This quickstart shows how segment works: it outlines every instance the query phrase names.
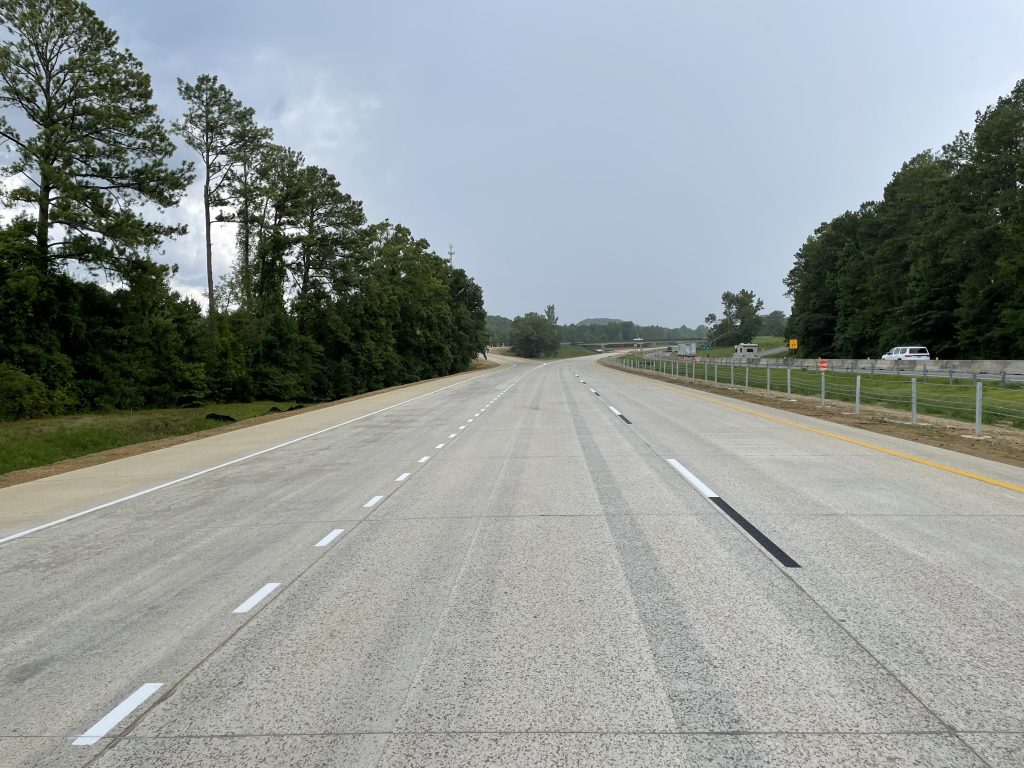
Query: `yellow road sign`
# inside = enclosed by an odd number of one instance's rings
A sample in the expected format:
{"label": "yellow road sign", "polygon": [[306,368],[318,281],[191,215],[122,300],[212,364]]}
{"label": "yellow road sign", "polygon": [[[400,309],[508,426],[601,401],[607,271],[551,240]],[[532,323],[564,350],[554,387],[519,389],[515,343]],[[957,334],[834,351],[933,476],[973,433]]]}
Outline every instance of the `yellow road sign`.
{"label": "yellow road sign", "polygon": [[797,349],[798,347],[798,340],[796,339],[789,339],[789,348],[792,349]]}

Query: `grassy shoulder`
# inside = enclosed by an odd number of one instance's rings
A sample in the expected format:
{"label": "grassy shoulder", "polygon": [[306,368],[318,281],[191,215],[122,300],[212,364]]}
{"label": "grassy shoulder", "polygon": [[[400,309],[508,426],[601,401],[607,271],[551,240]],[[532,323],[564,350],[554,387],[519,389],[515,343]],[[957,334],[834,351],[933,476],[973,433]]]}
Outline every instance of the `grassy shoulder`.
{"label": "grassy shoulder", "polygon": [[228,419],[207,419],[206,414],[215,413],[241,421],[272,413],[274,408],[284,412],[293,406],[293,402],[258,401],[250,403],[210,404],[199,407],[107,412],[6,422],[0,422],[0,475],[138,443],[180,436],[223,426]]}
{"label": "grassy shoulder", "polygon": [[560,346],[557,354],[544,359],[566,359],[599,354],[590,349],[570,344],[564,344]]}

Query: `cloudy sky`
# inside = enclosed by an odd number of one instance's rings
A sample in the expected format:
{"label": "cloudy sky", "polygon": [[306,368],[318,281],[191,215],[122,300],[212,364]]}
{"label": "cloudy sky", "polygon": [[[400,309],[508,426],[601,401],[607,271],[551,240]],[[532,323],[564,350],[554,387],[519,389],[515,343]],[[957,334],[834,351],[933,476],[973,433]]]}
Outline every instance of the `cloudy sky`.
{"label": "cloudy sky", "polygon": [[[757,1],[451,0],[414,1],[240,0],[92,0],[91,5],[143,62],[168,120],[181,112],[174,79],[216,73],[283,143],[337,174],[347,192],[363,200],[370,219],[404,223],[441,253],[454,243],[455,261],[483,286],[488,312],[511,317],[555,303],[562,323],[603,315],[666,325],[696,325],[719,306],[722,291],[749,288],[765,300],[765,310],[789,310],[782,281],[799,246],[819,223],[878,196],[894,170],[919,150],[940,147],[1024,76],[1024,4],[1017,0],[791,0]],[[200,291],[205,283],[198,199],[196,195],[181,209],[194,234],[167,247],[167,258],[181,265],[179,287]],[[218,241],[219,270],[226,272],[231,257],[229,236]]]}

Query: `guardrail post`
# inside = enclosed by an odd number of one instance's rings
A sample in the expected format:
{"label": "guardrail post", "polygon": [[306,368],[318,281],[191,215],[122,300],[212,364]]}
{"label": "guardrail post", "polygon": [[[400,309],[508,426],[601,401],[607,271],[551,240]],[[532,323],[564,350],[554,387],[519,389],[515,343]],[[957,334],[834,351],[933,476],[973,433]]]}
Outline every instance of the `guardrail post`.
{"label": "guardrail post", "polygon": [[766,364],[766,374],[767,380],[766,386],[767,394],[771,394],[771,373],[770,369]]}
{"label": "guardrail post", "polygon": [[791,378],[791,368],[786,368],[787,388],[787,395],[792,395]]}
{"label": "guardrail post", "polygon": [[975,420],[975,436],[981,436],[982,415],[983,384],[980,382],[976,382],[976,397]]}
{"label": "guardrail post", "polygon": [[926,364],[923,368],[923,383],[927,383],[928,378],[928,374],[927,367]]}
{"label": "guardrail post", "polygon": [[714,365],[714,383],[718,384],[718,369],[719,367],[717,361]]}
{"label": "guardrail post", "polygon": [[735,384],[734,377],[734,371],[735,365],[732,361],[730,364],[730,385],[734,385]]}
{"label": "guardrail post", "polygon": [[949,370],[949,383],[951,386],[954,382],[954,374],[953,370]]}
{"label": "guardrail post", "polygon": [[1005,369],[1001,374],[1001,385],[1005,388],[1007,384],[1007,375]]}
{"label": "guardrail post", "polygon": [[707,382],[708,380],[708,364],[705,359],[704,366],[704,381]]}
{"label": "guardrail post", "polygon": [[826,385],[825,372],[823,369],[821,372],[821,406],[823,410],[825,407],[825,395]]}
{"label": "guardrail post", "polygon": [[911,377],[911,408],[912,424],[917,425],[917,377]]}
{"label": "guardrail post", "polygon": [[855,386],[855,414],[860,416],[861,396],[861,376],[859,373],[856,377]]}
{"label": "guardrail post", "polygon": [[744,383],[745,388],[749,388],[749,364],[745,362],[745,385]]}

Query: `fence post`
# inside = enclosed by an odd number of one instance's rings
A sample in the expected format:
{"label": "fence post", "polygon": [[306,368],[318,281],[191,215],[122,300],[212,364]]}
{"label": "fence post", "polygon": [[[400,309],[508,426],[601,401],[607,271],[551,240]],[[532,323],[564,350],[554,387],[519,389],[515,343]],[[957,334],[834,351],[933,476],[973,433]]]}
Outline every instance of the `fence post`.
{"label": "fence post", "polygon": [[951,386],[954,382],[954,374],[953,370],[949,370],[949,383]]}
{"label": "fence post", "polygon": [[766,386],[767,394],[771,395],[771,372],[770,367],[766,366],[766,373],[767,381]]}
{"label": "fence post", "polygon": [[786,368],[787,384],[787,395],[792,395],[791,380],[791,368]]}
{"label": "fence post", "polygon": [[912,424],[917,425],[917,377],[911,377],[911,408]]}
{"label": "fence post", "polygon": [[734,377],[734,370],[735,366],[734,362],[730,362],[730,385],[734,385],[735,384]]}
{"label": "fence post", "polygon": [[1006,388],[1007,375],[1005,370],[1004,370],[1001,375],[1001,383],[1002,387]]}
{"label": "fence post", "polygon": [[861,376],[859,373],[856,377],[855,386],[855,414],[860,416],[861,394]]}
{"label": "fence post", "polygon": [[823,369],[821,372],[821,406],[823,410],[825,407],[825,391],[826,387],[825,372]]}
{"label": "fence post", "polygon": [[983,388],[982,382],[976,382],[976,397],[975,420],[975,436],[981,436],[982,414]]}
{"label": "fence post", "polygon": [[718,384],[718,369],[719,367],[717,361],[714,365],[714,383]]}
{"label": "fence post", "polygon": [[745,385],[744,383],[745,388],[749,388],[749,363],[745,363]]}

